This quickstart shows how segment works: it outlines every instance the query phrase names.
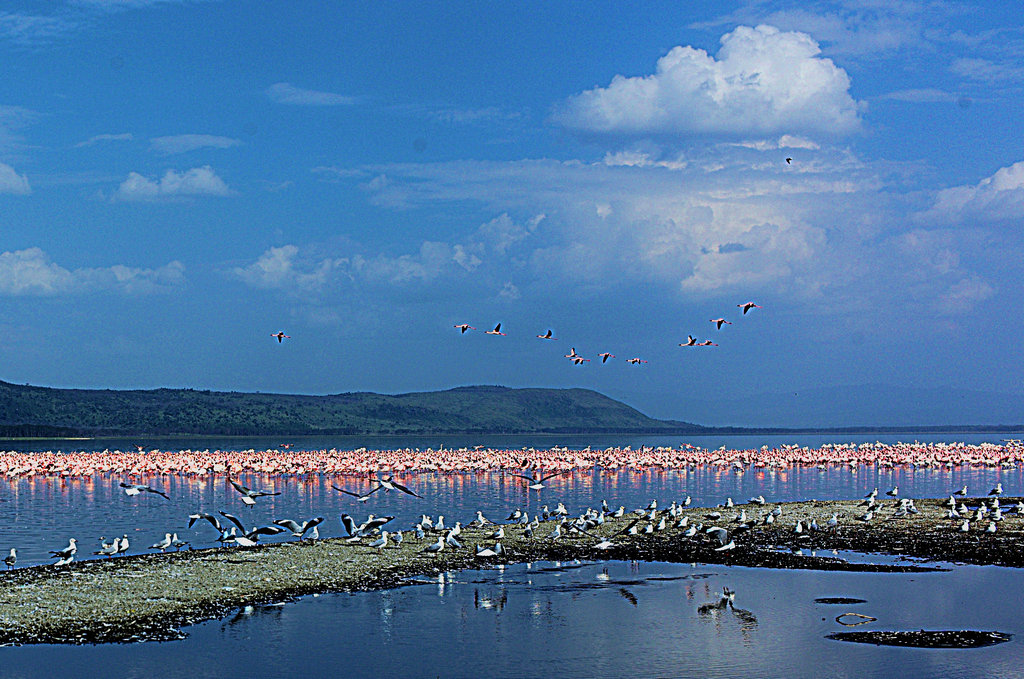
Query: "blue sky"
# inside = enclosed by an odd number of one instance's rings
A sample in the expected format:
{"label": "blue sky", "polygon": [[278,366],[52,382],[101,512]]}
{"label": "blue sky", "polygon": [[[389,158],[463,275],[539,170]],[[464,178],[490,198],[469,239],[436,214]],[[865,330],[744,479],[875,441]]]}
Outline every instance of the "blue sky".
{"label": "blue sky", "polygon": [[[1020,331],[1022,286],[1024,11],[1001,3],[892,2],[588,3],[257,3],[79,0],[64,2],[6,2],[0,12],[0,358],[0,379],[50,386],[130,388],[176,387],[309,393],[421,391],[471,384],[593,388],[657,416],[714,424],[905,423],[898,403],[879,412],[865,405],[864,389],[914,388],[914,422],[955,423],[985,418],[962,406],[1021,395]],[[814,394],[814,403],[765,414],[774,394]],[[610,350],[617,359],[575,366],[562,357],[572,346],[584,357]],[[680,348],[689,333],[719,347]],[[763,305],[743,317],[735,305],[750,300]],[[452,326],[466,321],[479,329],[461,336]],[[500,321],[506,338],[481,334]],[[733,322],[718,331],[707,320],[722,316]],[[281,344],[269,336],[281,329],[292,337]],[[551,327],[558,342],[535,339]]]}

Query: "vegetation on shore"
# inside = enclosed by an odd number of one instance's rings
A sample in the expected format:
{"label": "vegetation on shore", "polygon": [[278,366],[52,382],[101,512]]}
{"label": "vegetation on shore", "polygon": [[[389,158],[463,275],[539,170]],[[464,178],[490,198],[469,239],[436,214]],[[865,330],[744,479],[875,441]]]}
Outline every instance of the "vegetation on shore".
{"label": "vegetation on shore", "polygon": [[515,389],[493,386],[461,387],[444,391],[388,395],[362,392],[320,396],[206,391],[187,389],[125,390],[57,389],[0,382],[0,437],[55,437],[141,435],[373,435],[585,433],[698,433],[706,429],[691,423],[655,420],[626,405],[589,389]]}

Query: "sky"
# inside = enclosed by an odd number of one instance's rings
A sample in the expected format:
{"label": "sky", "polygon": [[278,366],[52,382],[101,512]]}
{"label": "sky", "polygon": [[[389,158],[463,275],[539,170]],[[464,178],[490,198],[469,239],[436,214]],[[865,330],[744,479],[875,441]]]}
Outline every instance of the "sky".
{"label": "sky", "polygon": [[[33,385],[112,389],[169,387],[310,394],[431,391],[473,384],[594,389],[657,417],[730,425],[951,424],[1013,417],[1024,393],[1021,342],[1024,252],[1024,8],[1006,3],[868,0],[778,2],[250,3],[174,0],[8,1],[0,11],[0,380]],[[576,366],[563,356],[572,349],[592,361]],[[716,347],[679,347],[691,335]],[[737,306],[749,300],[761,305],[744,315]],[[500,321],[505,336],[484,335]]]}

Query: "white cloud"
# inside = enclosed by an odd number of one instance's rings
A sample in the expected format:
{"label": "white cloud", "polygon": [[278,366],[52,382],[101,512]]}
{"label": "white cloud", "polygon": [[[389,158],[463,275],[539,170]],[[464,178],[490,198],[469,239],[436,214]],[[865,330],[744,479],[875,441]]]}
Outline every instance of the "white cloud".
{"label": "white cloud", "polygon": [[0,295],[15,296],[44,296],[106,290],[116,291],[128,294],[143,294],[169,289],[179,285],[184,281],[184,266],[176,260],[156,269],[135,268],[122,265],[99,268],[83,268],[69,270],[51,261],[44,251],[37,247],[0,253]]}
{"label": "white cloud", "polygon": [[228,148],[242,144],[239,140],[221,136],[198,134],[185,134],[172,136],[157,137],[150,140],[151,149],[162,154],[169,155],[183,153],[202,148],[217,148],[221,149]]}
{"label": "white cloud", "polygon": [[65,33],[73,28],[75,24],[64,18],[53,16],[32,15],[6,12],[0,12],[0,36],[20,46],[32,46],[47,42]]}
{"label": "white cloud", "polygon": [[814,133],[832,135],[853,132],[860,128],[859,105],[849,94],[850,80],[845,71],[820,55],[818,44],[806,33],[784,32],[770,25],[741,26],[721,38],[722,47],[716,56],[688,46],[676,46],[657,62],[655,74],[641,77],[615,76],[608,87],[585,91],[571,98],[555,115],[555,119],[568,127],[590,132],[624,134],[737,134]]}
{"label": "white cloud", "polygon": [[10,166],[0,162],[0,193],[6,193],[26,195],[32,192],[27,178],[25,175],[18,175],[16,171]]}
{"label": "white cloud", "polygon": [[153,180],[133,171],[119,187],[111,199],[117,201],[151,201],[182,196],[227,196],[233,193],[208,165],[180,173],[169,169],[160,180]]}
{"label": "white cloud", "polygon": [[919,103],[954,102],[960,99],[956,94],[942,90],[933,88],[923,88],[921,89],[907,89],[890,92],[879,96],[877,99]]}
{"label": "white cloud", "polygon": [[75,148],[79,148],[92,146],[100,142],[109,141],[128,141],[133,140],[134,136],[130,133],[124,133],[120,134],[102,134],[96,135],[84,141],[75,144]]}
{"label": "white cloud", "polygon": [[1011,63],[999,62],[983,58],[968,57],[955,59],[949,67],[954,74],[976,81],[991,84],[1008,81],[1021,81],[1024,77],[1024,67],[1020,66],[1018,61],[1019,55]]}
{"label": "white cloud", "polygon": [[267,96],[276,103],[305,106],[342,106],[351,105],[357,102],[357,98],[329,92],[304,89],[282,82],[270,86],[266,91]]}
{"label": "white cloud", "polygon": [[1000,169],[992,176],[982,179],[977,185],[952,187],[938,192],[933,207],[917,216],[919,220],[942,223],[953,223],[969,220],[988,222],[1024,218],[1024,160]]}

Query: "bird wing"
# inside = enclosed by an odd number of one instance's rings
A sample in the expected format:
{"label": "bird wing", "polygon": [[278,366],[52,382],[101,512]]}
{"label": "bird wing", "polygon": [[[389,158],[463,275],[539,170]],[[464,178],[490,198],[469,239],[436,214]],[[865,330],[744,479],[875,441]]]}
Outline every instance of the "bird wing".
{"label": "bird wing", "polygon": [[418,498],[422,498],[422,497],[408,488],[392,479],[390,482],[395,488],[405,493]]}
{"label": "bird wing", "polygon": [[146,486],[144,489],[148,492],[160,495],[169,500],[169,496],[165,492]]}
{"label": "bird wing", "polygon": [[285,528],[295,533],[302,531],[302,526],[290,519],[279,519],[272,522],[277,525]]}
{"label": "bird wing", "polygon": [[238,527],[243,534],[248,533],[245,527],[238,517],[223,511],[218,512]]}
{"label": "bird wing", "polygon": [[244,495],[248,495],[252,492],[248,488],[242,485],[231,479],[229,479],[229,482],[236,490]]}
{"label": "bird wing", "polygon": [[563,475],[565,472],[560,471],[558,472],[552,473],[544,476],[537,480],[538,483],[542,483],[547,480],[554,477]]}

